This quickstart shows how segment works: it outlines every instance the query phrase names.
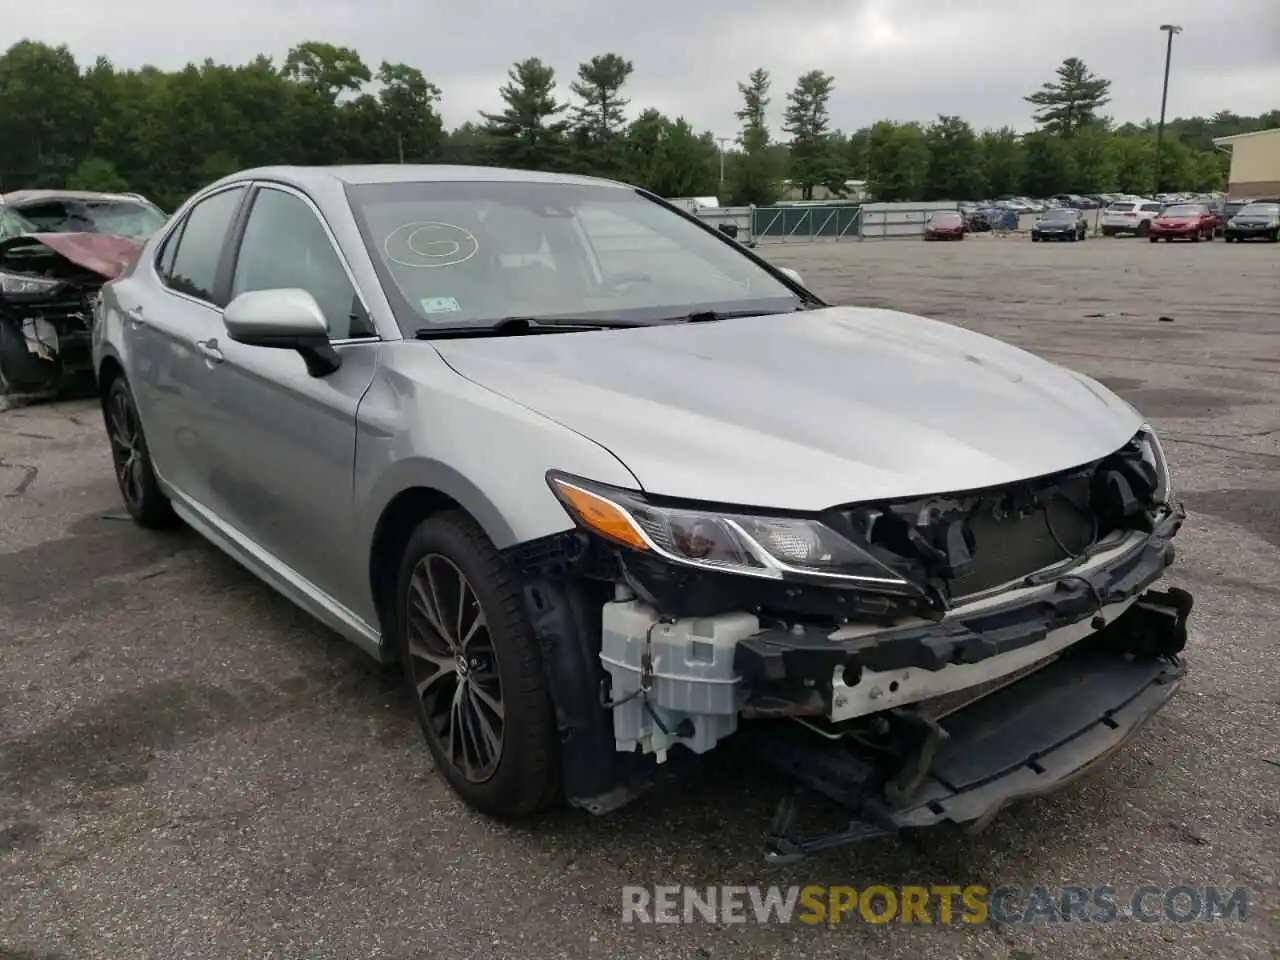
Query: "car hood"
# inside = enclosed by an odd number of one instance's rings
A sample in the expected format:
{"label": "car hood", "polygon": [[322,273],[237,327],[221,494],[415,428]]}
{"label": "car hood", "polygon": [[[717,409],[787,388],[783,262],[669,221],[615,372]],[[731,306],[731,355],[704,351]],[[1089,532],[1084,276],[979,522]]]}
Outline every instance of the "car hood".
{"label": "car hood", "polygon": [[650,494],[798,510],[816,510],[840,503],[980,488],[1051,473],[1098,459],[1125,444],[1143,422],[1132,407],[1095,382],[1006,344],[949,324],[887,310],[839,307],[771,316],[642,328],[525,337],[438,341],[432,344],[457,373],[610,449]]}
{"label": "car hood", "polygon": [[139,244],[127,238],[117,236],[87,232],[48,233],[26,234],[0,242],[0,267],[4,266],[6,259],[11,252],[39,245],[49,248],[77,266],[95,273],[107,281],[119,277],[130,265],[137,256],[141,248]]}

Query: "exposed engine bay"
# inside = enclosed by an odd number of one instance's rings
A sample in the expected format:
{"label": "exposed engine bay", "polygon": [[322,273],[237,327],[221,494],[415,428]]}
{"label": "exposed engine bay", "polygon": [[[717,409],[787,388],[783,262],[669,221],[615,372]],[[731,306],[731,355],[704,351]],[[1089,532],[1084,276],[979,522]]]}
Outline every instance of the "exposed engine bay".
{"label": "exposed engine bay", "polygon": [[[1123,742],[1177,690],[1192,600],[1183,590],[1148,590],[1173,560],[1172,540],[1186,516],[1169,491],[1168,470],[1157,438],[1144,428],[1127,445],[1098,461],[1004,487],[834,508],[815,518],[751,518],[702,505],[662,504],[566,478],[551,481],[583,530],[514,548],[509,557],[526,578],[528,604],[560,715],[567,794],[572,802],[598,813],[626,804],[683,754],[704,754],[726,740],[853,814],[849,831],[801,840],[791,835],[794,808],[781,809],[769,850],[774,859],[797,857],[839,843],[942,821],[985,821],[1010,799],[1049,790]],[[634,527],[626,530],[607,512],[615,507]]]}
{"label": "exposed engine bay", "polygon": [[93,312],[102,284],[120,275],[137,255],[138,244],[125,238],[89,233],[64,233],[56,234],[28,234],[0,241],[0,391],[15,394],[53,389],[64,376],[90,372]]}

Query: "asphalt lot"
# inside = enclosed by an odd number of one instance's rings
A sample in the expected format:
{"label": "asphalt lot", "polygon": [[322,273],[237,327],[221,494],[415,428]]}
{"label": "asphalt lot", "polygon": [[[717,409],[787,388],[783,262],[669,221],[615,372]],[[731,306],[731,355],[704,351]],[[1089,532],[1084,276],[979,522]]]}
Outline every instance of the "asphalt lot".
{"label": "asphalt lot", "polygon": [[[833,301],[921,312],[1001,337],[1101,379],[1147,413],[1163,436],[1190,514],[1172,581],[1197,595],[1188,681],[1170,707],[1113,761],[1059,795],[1009,809],[981,836],[937,832],[906,844],[876,841],[789,869],[765,866],[758,848],[779,788],[750,769],[723,766],[604,820],[566,812],[535,828],[501,828],[464,810],[436,776],[395,676],[319,626],[190,533],[148,534],[123,519],[97,410],[92,400],[25,407],[0,414],[0,959],[100,957],[481,958],[1013,958],[1280,957],[1280,673],[1276,628],[1280,605],[1280,251],[1272,245],[1155,245],[1126,239],[1043,246],[1021,238],[974,238],[964,243],[794,243],[759,247]],[[848,922],[830,928],[770,925],[624,926],[619,920],[623,884],[970,884],[1249,886],[1253,894],[1245,923],[909,927]]]}

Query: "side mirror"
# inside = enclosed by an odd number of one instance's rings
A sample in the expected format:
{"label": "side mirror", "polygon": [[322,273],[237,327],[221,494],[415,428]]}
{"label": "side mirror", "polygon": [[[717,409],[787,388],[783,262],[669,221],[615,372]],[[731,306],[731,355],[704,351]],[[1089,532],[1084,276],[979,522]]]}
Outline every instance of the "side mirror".
{"label": "side mirror", "polygon": [[799,272],[789,267],[778,267],[777,269],[795,283],[801,286],[804,286],[804,280]]}
{"label": "side mirror", "polygon": [[223,311],[224,324],[231,340],[247,345],[266,348],[294,350],[301,355],[311,376],[324,377],[341,368],[341,358],[329,343],[327,321],[314,297],[304,289],[282,288],[247,292],[234,298]]}
{"label": "side mirror", "polygon": [[720,223],[717,228],[724,235],[732,239],[736,239],[738,235],[738,225],[734,223]]}

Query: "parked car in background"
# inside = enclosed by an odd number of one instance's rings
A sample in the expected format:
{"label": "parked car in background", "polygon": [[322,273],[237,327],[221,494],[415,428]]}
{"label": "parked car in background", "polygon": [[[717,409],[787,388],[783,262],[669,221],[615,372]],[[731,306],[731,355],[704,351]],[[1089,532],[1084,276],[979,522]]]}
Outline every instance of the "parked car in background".
{"label": "parked car in background", "polygon": [[1218,218],[1205,203],[1184,203],[1169,206],[1152,220],[1148,233],[1149,240],[1153,243],[1163,240],[1168,241],[1180,239],[1196,242],[1214,239]]}
{"label": "parked car in background", "polygon": [[66,376],[90,373],[90,329],[93,307],[103,282],[120,274],[132,262],[140,243],[166,223],[166,216],[147,201],[121,195],[59,190],[26,190],[0,196],[0,394],[33,393],[53,388]]}
{"label": "parked car in background", "polygon": [[41,233],[71,233],[84,232],[106,234],[143,241],[167,222],[167,216],[151,202],[135,194],[118,194],[65,190],[22,190],[0,196],[0,204],[18,212]]}
{"label": "parked car in background", "polygon": [[925,222],[923,237],[925,241],[948,240],[963,240],[967,231],[966,221],[962,213],[958,211],[939,211],[929,214]]}
{"label": "parked car in background", "polygon": [[1035,219],[1031,231],[1031,240],[1037,242],[1044,240],[1083,241],[1088,237],[1088,223],[1081,211],[1075,208],[1057,208],[1046,211]]}
{"label": "parked car in background", "polygon": [[1100,229],[1103,236],[1115,236],[1127,234],[1139,236],[1144,236],[1148,233],[1152,220],[1159,215],[1163,205],[1156,201],[1118,200],[1112,202],[1102,213],[1100,220]]}
{"label": "parked car in background", "polygon": [[1252,201],[1244,199],[1227,199],[1223,201],[1223,206],[1221,216],[1216,226],[1215,233],[1218,236],[1224,236],[1226,223]]}
{"label": "parked car in background", "polygon": [[1255,201],[1247,204],[1237,211],[1225,225],[1223,235],[1226,242],[1256,239],[1264,239],[1273,242],[1280,241],[1280,201]]}
{"label": "parked car in background", "polygon": [[992,230],[993,226],[991,215],[992,211],[988,209],[976,208],[964,212],[965,225],[968,232],[988,232]]}
{"label": "parked car in background", "polygon": [[[1190,595],[1150,589],[1173,560],[1172,540],[1184,520],[1159,440],[1138,411],[1096,381],[960,326],[883,309],[828,306],[791,273],[630,186],[585,177],[498,169],[395,165],[255,169],[199,191],[145,247],[132,272],[104,287],[93,341],[106,433],[125,508],[145,528],[177,517],[374,657],[402,662],[407,692],[439,772],[471,807],[502,818],[530,815],[562,799],[601,814],[635,799],[665,763],[706,753],[728,738],[885,831],[987,819],[1013,798],[1054,789],[1115,750],[1168,701],[1181,682]],[[797,856],[823,845],[782,835],[773,852]]]}

